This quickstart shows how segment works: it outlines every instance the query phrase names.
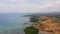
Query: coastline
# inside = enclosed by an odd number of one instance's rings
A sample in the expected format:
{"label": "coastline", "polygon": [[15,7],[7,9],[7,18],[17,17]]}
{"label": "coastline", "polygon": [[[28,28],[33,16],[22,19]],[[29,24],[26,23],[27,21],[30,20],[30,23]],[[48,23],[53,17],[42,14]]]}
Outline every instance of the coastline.
{"label": "coastline", "polygon": [[[33,26],[29,26],[32,27],[34,27],[34,29],[32,30],[37,29],[39,31],[38,34],[60,34],[60,16],[36,16],[39,17],[39,21],[37,22],[33,19],[37,19],[36,18],[32,18],[31,20],[33,24],[31,25]],[[29,28],[29,29],[30,30],[26,29],[28,34],[28,31],[31,31],[31,32],[29,33],[33,34],[31,30],[30,29],[28,26],[27,28]],[[33,30],[33,32],[36,33],[38,32],[34,32]],[[40,19],[41,18],[43,19]],[[40,21],[41,21],[41,22],[40,23]]]}

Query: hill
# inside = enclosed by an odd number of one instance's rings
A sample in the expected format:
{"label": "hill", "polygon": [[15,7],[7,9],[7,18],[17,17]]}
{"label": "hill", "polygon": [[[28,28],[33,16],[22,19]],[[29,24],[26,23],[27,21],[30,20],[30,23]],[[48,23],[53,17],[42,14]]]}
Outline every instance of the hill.
{"label": "hill", "polygon": [[[39,16],[39,18],[45,19],[47,19],[42,22],[40,22],[38,23],[33,25],[33,27],[34,27],[39,30],[39,34],[60,34],[60,16]],[[39,19],[39,21],[40,21],[40,20]]]}

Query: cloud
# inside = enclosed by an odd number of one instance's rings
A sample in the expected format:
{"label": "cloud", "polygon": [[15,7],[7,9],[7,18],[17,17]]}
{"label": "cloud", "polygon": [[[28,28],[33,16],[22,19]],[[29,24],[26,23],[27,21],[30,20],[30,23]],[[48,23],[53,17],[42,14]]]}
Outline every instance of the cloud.
{"label": "cloud", "polygon": [[60,0],[0,0],[0,13],[3,12],[1,13],[6,12],[4,13],[9,12],[13,12],[14,13],[16,12],[25,13],[23,12],[28,13],[34,12],[32,13],[37,12],[51,12],[60,11]]}

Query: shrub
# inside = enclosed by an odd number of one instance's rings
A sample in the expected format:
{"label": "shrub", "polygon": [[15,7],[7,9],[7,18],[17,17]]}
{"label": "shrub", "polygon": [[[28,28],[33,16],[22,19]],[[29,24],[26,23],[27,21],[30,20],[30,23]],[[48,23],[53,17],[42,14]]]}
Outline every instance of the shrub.
{"label": "shrub", "polygon": [[47,30],[47,32],[53,32],[53,30]]}
{"label": "shrub", "polygon": [[38,18],[36,17],[31,17],[30,20],[30,22],[38,22]]}
{"label": "shrub", "polygon": [[24,30],[25,34],[38,34],[38,30],[33,27],[26,27]]}

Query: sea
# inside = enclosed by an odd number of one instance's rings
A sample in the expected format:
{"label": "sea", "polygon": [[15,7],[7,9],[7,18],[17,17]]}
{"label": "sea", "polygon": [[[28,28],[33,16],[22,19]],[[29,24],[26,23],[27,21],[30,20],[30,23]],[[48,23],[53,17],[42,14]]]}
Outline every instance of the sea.
{"label": "sea", "polygon": [[30,25],[27,25],[28,22],[29,24],[29,19],[30,21],[29,17],[24,17],[22,16],[26,14],[24,13],[0,13],[0,34],[25,34],[24,31],[25,27]]}

